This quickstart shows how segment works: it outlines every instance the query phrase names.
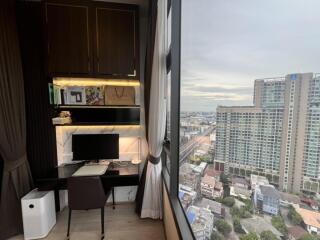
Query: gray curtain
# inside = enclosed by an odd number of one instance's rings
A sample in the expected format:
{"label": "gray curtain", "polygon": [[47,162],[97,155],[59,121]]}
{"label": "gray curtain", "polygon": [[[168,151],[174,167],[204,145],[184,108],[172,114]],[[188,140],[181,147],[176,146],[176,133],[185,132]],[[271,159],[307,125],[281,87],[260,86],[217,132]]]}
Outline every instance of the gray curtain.
{"label": "gray curtain", "polygon": [[9,237],[22,232],[21,209],[20,198],[32,188],[32,179],[26,153],[26,132],[25,111],[24,92],[23,77],[18,39],[15,15],[14,1],[8,0],[2,0],[0,10],[0,154],[4,164],[0,201],[0,239],[5,239]]}

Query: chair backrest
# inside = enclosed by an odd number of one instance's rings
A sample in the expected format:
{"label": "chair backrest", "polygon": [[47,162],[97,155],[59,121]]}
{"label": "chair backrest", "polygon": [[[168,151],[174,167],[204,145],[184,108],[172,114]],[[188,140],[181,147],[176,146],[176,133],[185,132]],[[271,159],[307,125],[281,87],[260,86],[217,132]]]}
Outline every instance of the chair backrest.
{"label": "chair backrest", "polygon": [[104,207],[106,201],[106,197],[102,183],[100,177],[70,177],[68,180],[68,200],[69,208],[73,210],[83,210],[100,208]]}

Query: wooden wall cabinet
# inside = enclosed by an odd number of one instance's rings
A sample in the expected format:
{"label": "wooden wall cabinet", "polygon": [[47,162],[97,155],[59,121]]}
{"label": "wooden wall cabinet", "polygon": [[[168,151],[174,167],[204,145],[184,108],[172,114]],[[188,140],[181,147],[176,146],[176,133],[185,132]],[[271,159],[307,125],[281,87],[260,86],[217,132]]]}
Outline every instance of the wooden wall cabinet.
{"label": "wooden wall cabinet", "polygon": [[136,48],[135,44],[136,40],[135,31],[136,12],[134,8],[110,7],[98,6],[100,7],[95,7],[95,16],[96,32],[95,41],[96,45],[95,50],[96,64],[95,64],[97,73],[100,74],[127,75],[135,75],[135,66]]}
{"label": "wooden wall cabinet", "polygon": [[48,72],[51,74],[90,74],[92,71],[92,54],[91,41],[89,29],[89,6],[83,6],[52,3],[46,3],[46,22],[47,30]]}
{"label": "wooden wall cabinet", "polygon": [[132,78],[137,79],[139,66],[138,47],[139,35],[138,26],[138,7],[135,5],[98,2],[79,2],[80,4],[73,0],[71,4],[64,4],[54,1],[46,3],[46,19],[48,54],[48,71],[50,76],[81,76],[100,77],[107,76],[113,78]]}

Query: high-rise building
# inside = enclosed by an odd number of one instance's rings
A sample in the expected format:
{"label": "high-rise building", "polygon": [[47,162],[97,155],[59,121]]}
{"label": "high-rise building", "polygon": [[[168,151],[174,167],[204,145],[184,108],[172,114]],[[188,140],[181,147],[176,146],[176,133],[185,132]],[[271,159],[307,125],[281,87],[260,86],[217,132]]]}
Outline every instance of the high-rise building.
{"label": "high-rise building", "polygon": [[224,164],[225,172],[235,175],[246,176],[253,174],[266,176],[271,183],[278,184],[281,189],[293,192],[307,191],[312,192],[320,192],[320,76],[310,73],[290,74],[283,78],[260,79],[255,81],[254,89],[253,106],[218,106],[217,111],[217,132],[215,161],[220,164]]}

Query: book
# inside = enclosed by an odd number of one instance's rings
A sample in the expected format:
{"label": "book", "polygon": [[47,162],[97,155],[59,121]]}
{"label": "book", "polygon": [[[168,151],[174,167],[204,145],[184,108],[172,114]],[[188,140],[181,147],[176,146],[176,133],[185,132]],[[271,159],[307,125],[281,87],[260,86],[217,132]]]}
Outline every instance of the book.
{"label": "book", "polygon": [[85,91],[86,97],[86,104],[89,105],[104,105],[104,90],[103,86],[96,86],[94,87],[86,87]]}
{"label": "book", "polygon": [[61,87],[56,85],[53,85],[53,104],[57,105],[61,105],[62,100],[61,93]]}
{"label": "book", "polygon": [[65,104],[74,105],[84,105],[86,104],[85,87],[67,87],[66,90],[66,99]]}

